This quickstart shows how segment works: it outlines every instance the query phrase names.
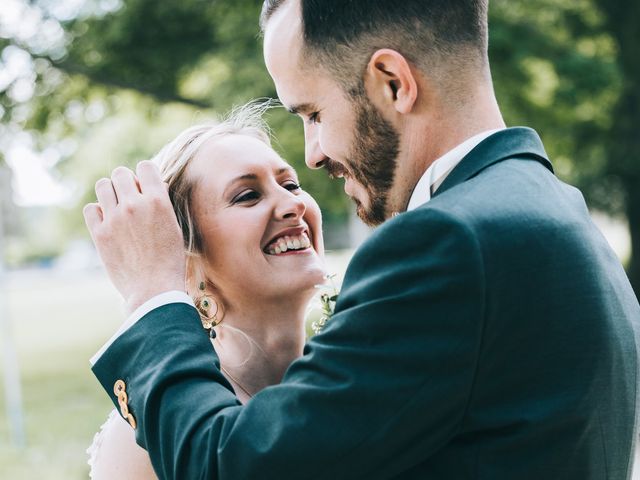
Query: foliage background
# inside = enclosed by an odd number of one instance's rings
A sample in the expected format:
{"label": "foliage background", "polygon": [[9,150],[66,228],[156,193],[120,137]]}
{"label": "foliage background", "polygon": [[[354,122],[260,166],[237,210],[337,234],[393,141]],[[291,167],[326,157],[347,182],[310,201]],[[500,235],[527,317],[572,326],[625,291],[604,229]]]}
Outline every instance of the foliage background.
{"label": "foliage background", "polygon": [[[263,64],[257,22],[260,0],[215,1],[211,0],[30,0],[6,0],[24,5],[18,17],[0,23],[0,67],[19,58],[29,66],[19,75],[0,77],[0,158],[26,135],[34,150],[43,153],[50,170],[76,189],[66,211],[58,211],[54,231],[48,241],[26,221],[9,246],[9,260],[15,264],[40,256],[50,256],[64,249],[73,238],[86,236],[78,208],[92,197],[92,183],[117,164],[132,164],[151,155],[185,126],[213,117],[254,97],[275,97],[275,91]],[[640,7],[626,1],[493,0],[490,5],[490,50],[497,95],[508,125],[529,125],[540,131],[560,177],[582,188],[591,206],[628,219],[634,252],[640,251],[640,195],[639,136],[635,134],[640,114],[640,76],[635,47],[640,45]],[[274,111],[270,119],[279,142],[279,151],[298,168],[303,185],[319,200],[329,226],[345,223],[351,211],[339,184],[304,168],[301,126],[296,118]],[[640,266],[637,254],[628,259],[629,272],[637,291]]]}
{"label": "foliage background", "polygon": [[[87,238],[80,207],[93,199],[92,184],[120,164],[132,165],[152,155],[184,127],[216,116],[254,97],[275,97],[275,91],[263,64],[257,24],[260,0],[3,0],[0,6],[0,164],[10,164],[16,172],[24,148],[36,153],[47,171],[72,193],[63,202],[39,207],[15,206],[9,180],[0,178],[0,203],[7,243],[0,250],[11,269],[54,264],[57,257]],[[640,138],[636,132],[640,119],[640,3],[620,0],[492,0],[490,6],[490,55],[497,95],[508,125],[530,125],[540,132],[560,178],[581,187],[591,207],[627,220],[631,237],[631,256],[624,259],[636,292],[640,291]],[[23,372],[24,392],[30,445],[26,451],[10,450],[6,423],[0,423],[0,477],[5,477],[4,468],[16,478],[31,478],[27,471],[38,471],[38,478],[75,478],[86,475],[82,451],[108,407],[87,369],[86,359],[113,330],[120,317],[117,300],[101,276],[90,272],[61,277],[51,272],[30,277],[12,275],[1,291],[8,299]],[[340,185],[304,168],[301,122],[280,110],[269,115],[282,154],[298,169],[304,187],[316,197],[323,209],[327,232],[343,232],[351,210]],[[348,243],[338,234],[331,240],[336,247]],[[57,466],[45,475],[42,470],[47,463]]]}

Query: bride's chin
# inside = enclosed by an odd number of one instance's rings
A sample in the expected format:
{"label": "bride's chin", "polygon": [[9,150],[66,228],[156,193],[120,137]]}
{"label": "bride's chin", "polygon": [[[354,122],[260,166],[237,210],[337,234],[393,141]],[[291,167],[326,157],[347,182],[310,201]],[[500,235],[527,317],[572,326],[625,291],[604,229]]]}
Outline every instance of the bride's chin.
{"label": "bride's chin", "polygon": [[288,289],[287,297],[292,299],[297,298],[301,301],[306,302],[310,301],[313,296],[317,293],[318,287],[326,283],[326,274],[324,269],[315,269],[317,270],[307,272],[302,279],[297,281],[293,280],[287,283]]}

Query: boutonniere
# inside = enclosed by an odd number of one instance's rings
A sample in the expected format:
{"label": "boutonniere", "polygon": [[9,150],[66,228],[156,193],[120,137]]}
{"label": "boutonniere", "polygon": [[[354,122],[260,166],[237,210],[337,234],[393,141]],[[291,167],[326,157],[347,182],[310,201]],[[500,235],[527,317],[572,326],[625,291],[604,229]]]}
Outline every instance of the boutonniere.
{"label": "boutonniere", "polygon": [[335,274],[326,276],[327,283],[318,286],[322,293],[321,293],[319,298],[321,310],[321,317],[313,321],[311,325],[312,330],[316,334],[320,333],[325,327],[327,323],[333,315],[338,298],[339,290],[335,283]]}

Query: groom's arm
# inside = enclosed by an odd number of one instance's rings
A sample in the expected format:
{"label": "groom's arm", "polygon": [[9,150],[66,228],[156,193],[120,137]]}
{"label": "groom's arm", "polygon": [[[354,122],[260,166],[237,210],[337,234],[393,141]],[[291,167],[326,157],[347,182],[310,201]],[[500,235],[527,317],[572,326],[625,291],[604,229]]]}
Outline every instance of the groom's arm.
{"label": "groom's arm", "polygon": [[311,340],[303,358],[293,363],[282,384],[263,390],[244,406],[240,406],[214,361],[215,355],[194,308],[180,303],[153,310],[115,341],[94,366],[94,372],[117,405],[112,385],[119,379],[125,380],[130,410],[137,422],[137,440],[149,453],[160,478],[341,478],[390,477],[429,457],[457,433],[470,395],[483,325],[484,277],[479,249],[472,234],[452,216],[427,208],[402,215],[381,228],[356,254],[348,270],[336,312],[325,331]]}

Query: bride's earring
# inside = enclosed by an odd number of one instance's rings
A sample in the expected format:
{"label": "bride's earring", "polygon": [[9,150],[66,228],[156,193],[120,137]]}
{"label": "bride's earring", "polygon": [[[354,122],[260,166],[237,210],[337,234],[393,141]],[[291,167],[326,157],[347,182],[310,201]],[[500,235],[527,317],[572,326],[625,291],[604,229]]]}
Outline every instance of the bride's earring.
{"label": "bride's earring", "polygon": [[204,329],[209,331],[209,335],[212,340],[217,336],[214,328],[222,322],[224,315],[224,313],[220,303],[214,298],[206,294],[206,284],[204,281],[199,284],[199,289],[200,295],[195,301],[195,306],[200,315],[202,324]]}

